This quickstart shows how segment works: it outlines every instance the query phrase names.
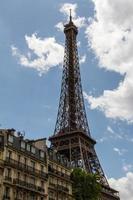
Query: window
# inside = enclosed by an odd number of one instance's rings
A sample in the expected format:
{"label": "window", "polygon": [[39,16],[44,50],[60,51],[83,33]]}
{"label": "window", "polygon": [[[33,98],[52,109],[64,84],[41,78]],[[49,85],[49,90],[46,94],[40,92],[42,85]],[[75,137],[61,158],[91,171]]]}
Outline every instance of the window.
{"label": "window", "polygon": [[13,143],[13,135],[10,135],[9,133],[8,138],[8,142]]}
{"label": "window", "polygon": [[33,161],[31,161],[31,166],[33,169],[34,171],[35,167],[35,162]]}
{"label": "window", "polygon": [[18,172],[17,177],[19,180],[20,178],[20,172]]}
{"label": "window", "polygon": [[44,167],[45,166],[41,165],[41,172],[45,171],[44,170]]}
{"label": "window", "polygon": [[53,182],[53,178],[50,177],[49,179],[49,183],[53,184],[54,180]]}
{"label": "window", "polygon": [[[25,191],[23,194],[23,199],[27,199],[27,193]],[[21,198],[21,197],[20,196],[20,198]]]}
{"label": "window", "polygon": [[7,168],[6,175],[9,179],[11,176],[11,169],[9,168]]}
{"label": "window", "polygon": [[49,196],[51,197],[49,198],[54,198],[55,196],[54,192],[50,191]]}
{"label": "window", "polygon": [[19,197],[20,192],[17,188],[16,193],[16,198],[20,198]]}
{"label": "window", "polygon": [[44,158],[44,152],[42,151],[40,151],[40,157],[43,158]]}
{"label": "window", "polygon": [[31,153],[35,154],[35,147],[32,146],[31,149]]}
{"label": "window", "polygon": [[31,146],[29,145],[31,144],[27,144],[27,151],[30,151]]}
{"label": "window", "polygon": [[27,175],[25,173],[24,178],[25,183],[27,180]]}
{"label": "window", "polygon": [[35,178],[31,177],[30,179],[30,183],[34,185],[35,185]]}
{"label": "window", "polygon": [[24,164],[26,167],[27,163],[27,158],[24,158]]}
{"label": "window", "polygon": [[5,196],[6,198],[10,197],[10,188],[9,187],[5,187]]}
{"label": "window", "polygon": [[12,155],[12,151],[9,150],[7,153],[8,160],[9,159],[11,159]]}
{"label": "window", "polygon": [[25,149],[25,147],[26,145],[24,141],[21,141],[21,148],[24,149]]}
{"label": "window", "polygon": [[60,162],[61,162],[61,156],[62,155],[58,154],[55,156],[57,157],[57,161]]}
{"label": "window", "polygon": [[22,161],[21,160],[21,155],[18,155],[18,162]]}
{"label": "window", "polygon": [[30,198],[30,200],[35,200],[36,199],[35,195],[31,195]]}
{"label": "window", "polygon": [[4,142],[3,138],[4,137],[0,136],[0,148],[3,148]]}
{"label": "window", "polygon": [[2,143],[3,139],[2,135],[1,137],[0,135],[0,143]]}
{"label": "window", "polygon": [[41,187],[44,188],[44,181],[41,181]]}

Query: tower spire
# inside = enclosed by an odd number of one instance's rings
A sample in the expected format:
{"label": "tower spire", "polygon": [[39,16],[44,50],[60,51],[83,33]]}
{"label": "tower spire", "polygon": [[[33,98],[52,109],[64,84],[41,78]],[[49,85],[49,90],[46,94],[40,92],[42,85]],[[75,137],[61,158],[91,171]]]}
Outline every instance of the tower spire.
{"label": "tower spire", "polygon": [[[68,133],[71,131],[79,131],[79,130],[84,132],[84,134],[90,135],[85,109],[82,91],[80,72],[79,66],[79,62],[77,44],[76,39],[78,32],[78,30],[74,23],[69,23],[65,25],[64,32],[66,37],[65,46],[65,52],[63,68],[63,73],[61,91],[59,107],[56,125],[55,128],[55,133],[53,134],[62,133]],[[70,20],[72,20],[71,11],[70,13]]]}
{"label": "tower spire", "polygon": [[72,10],[71,8],[70,11],[70,22],[72,22],[72,12],[71,14]]}

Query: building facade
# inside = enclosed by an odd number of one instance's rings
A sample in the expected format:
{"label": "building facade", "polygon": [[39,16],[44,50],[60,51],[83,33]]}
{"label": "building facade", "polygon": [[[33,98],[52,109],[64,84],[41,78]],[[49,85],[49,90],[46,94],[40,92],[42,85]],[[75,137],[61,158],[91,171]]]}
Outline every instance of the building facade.
{"label": "building facade", "polygon": [[49,159],[48,166],[49,179],[48,188],[49,200],[72,200],[72,182],[70,178],[71,174],[71,169],[68,160],[58,153],[50,149],[48,151],[48,155]]}
{"label": "building facade", "polygon": [[71,171],[67,161],[58,154],[58,155],[51,150],[46,150],[48,149],[46,145],[46,139],[30,140],[26,140],[21,133],[16,133],[15,129],[2,129],[0,132],[0,193],[0,200],[61,200],[70,200],[72,196],[72,184],[70,178]]}
{"label": "building facade", "polygon": [[47,186],[48,174],[47,167],[46,152],[42,150],[41,150],[34,145],[28,142],[28,140],[24,140],[23,136],[18,134],[16,137],[15,133],[16,135],[15,130],[1,130],[0,133],[0,189],[1,187],[0,195],[0,199],[3,200],[43,200],[47,199],[48,192],[47,191]]}

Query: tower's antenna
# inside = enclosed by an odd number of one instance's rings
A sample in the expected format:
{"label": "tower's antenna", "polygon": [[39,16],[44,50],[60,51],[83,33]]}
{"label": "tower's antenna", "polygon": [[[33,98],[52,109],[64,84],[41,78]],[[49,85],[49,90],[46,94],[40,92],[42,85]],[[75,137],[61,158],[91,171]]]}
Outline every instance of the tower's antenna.
{"label": "tower's antenna", "polygon": [[72,22],[72,16],[71,12],[72,10],[70,8],[70,22]]}

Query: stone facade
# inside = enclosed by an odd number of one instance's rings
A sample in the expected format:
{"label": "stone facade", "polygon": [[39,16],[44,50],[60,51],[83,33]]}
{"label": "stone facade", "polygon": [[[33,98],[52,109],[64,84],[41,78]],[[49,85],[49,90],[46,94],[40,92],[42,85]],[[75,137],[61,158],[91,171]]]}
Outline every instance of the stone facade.
{"label": "stone facade", "polygon": [[49,159],[48,167],[49,177],[49,186],[48,188],[49,200],[72,200],[72,183],[70,179],[71,171],[69,164],[66,158],[65,158],[54,151],[53,151],[49,149],[48,151]]}
{"label": "stone facade", "polygon": [[[16,133],[15,129],[1,129],[0,132],[0,192],[0,199],[3,200],[46,200],[50,199],[57,200],[55,199],[61,200],[65,200],[70,199],[72,192],[72,185],[70,180],[70,176],[71,170],[65,165],[58,160],[53,157],[49,158],[45,139],[33,140],[26,140],[21,133]],[[52,169],[57,170],[55,171],[51,171]],[[57,174],[57,171],[59,171],[60,173]],[[56,180],[58,184],[55,184]],[[54,190],[51,188],[54,187]]]}

